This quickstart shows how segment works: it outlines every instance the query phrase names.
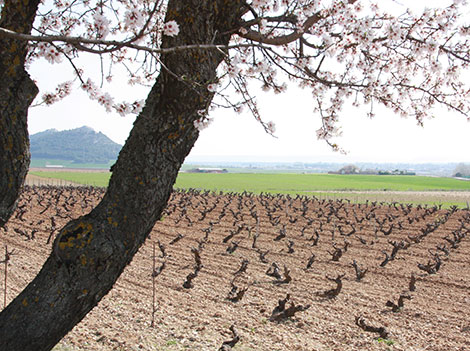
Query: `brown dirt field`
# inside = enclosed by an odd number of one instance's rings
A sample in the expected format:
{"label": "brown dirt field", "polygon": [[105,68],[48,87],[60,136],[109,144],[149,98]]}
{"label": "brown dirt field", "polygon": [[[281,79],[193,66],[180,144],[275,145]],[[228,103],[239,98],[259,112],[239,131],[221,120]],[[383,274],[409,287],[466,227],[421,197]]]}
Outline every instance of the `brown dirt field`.
{"label": "brown dirt field", "polygon": [[[466,191],[328,191],[328,195],[327,198],[336,199],[347,199],[353,202],[363,202],[367,200],[371,201],[386,202],[415,203],[430,203],[434,204],[447,203],[457,203],[465,205],[466,203],[470,203],[470,192]],[[324,191],[311,191],[312,195],[324,193]]]}
{"label": "brown dirt field", "polygon": [[[66,336],[54,350],[218,350],[223,341],[231,339],[230,325],[235,325],[241,339],[232,350],[303,350],[307,351],[346,350],[460,350],[467,350],[470,333],[470,239],[470,212],[466,210],[445,210],[434,207],[391,206],[372,202],[360,205],[344,202],[301,198],[218,195],[210,193],[174,193],[162,221],[156,224],[149,238],[110,292],[89,315]],[[0,230],[0,244],[15,252],[9,265],[7,299],[11,300],[37,272],[51,250],[51,244],[45,244],[52,230],[51,216],[55,218],[58,229],[69,220],[87,212],[99,201],[102,191],[85,188],[27,188],[20,201],[19,208],[4,230]],[[289,293],[293,303],[311,307],[280,322],[269,321],[273,308]],[[152,266],[153,244],[159,241],[164,245],[167,256],[163,258],[157,245],[157,268],[165,259],[166,267],[156,279],[156,296],[155,327],[151,327],[152,307]],[[378,334],[364,331],[355,324],[355,316],[363,316],[368,324],[387,328],[392,346],[378,340]],[[249,261],[246,272],[237,275],[233,284],[248,289],[240,302],[232,302],[227,299],[235,273],[245,259]],[[202,269],[193,281],[195,287],[186,289],[182,286],[188,274],[194,271],[195,261],[190,249],[200,246]],[[265,273],[275,261],[283,273],[285,265],[293,281],[281,285]],[[334,278],[344,273],[341,292],[334,299],[319,296],[337,285],[326,277]],[[381,267],[386,253],[391,254],[394,243],[410,243],[408,248],[398,250],[394,260]],[[411,297],[397,313],[385,305],[389,300],[395,303],[403,292]],[[337,262],[332,260],[333,245],[342,249],[347,241],[350,245]],[[356,281],[352,261],[368,271],[361,281]],[[418,268],[418,264],[428,264],[437,269],[437,273],[429,274]],[[408,291],[411,274],[417,276],[416,291]],[[253,242],[257,229],[255,214],[260,217],[259,236],[253,249]],[[226,251],[235,241],[239,246],[231,254]],[[266,253],[267,264],[260,261],[259,250]],[[306,264],[313,253],[316,259],[308,270]],[[315,231],[319,233],[319,242],[312,247]],[[275,240],[285,226],[285,238]],[[175,243],[169,243],[181,233],[184,237]],[[436,252],[442,264],[436,268]],[[32,239],[28,238],[34,228],[38,230]],[[291,254],[288,248],[289,240],[293,242]],[[452,249],[449,240],[457,247]]]}
{"label": "brown dirt field", "polygon": [[60,179],[46,178],[31,174],[27,174],[25,182],[26,185],[33,186],[49,185],[54,186],[81,186],[81,184],[76,183]]}

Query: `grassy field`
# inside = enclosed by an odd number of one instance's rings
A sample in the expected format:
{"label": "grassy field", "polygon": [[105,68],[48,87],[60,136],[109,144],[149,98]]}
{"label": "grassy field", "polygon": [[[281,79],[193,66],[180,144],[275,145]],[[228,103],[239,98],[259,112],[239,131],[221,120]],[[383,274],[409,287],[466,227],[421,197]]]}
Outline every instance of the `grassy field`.
{"label": "grassy field", "polygon": [[30,167],[34,168],[35,167],[43,168],[51,165],[60,165],[67,168],[79,168],[100,169],[105,170],[110,168],[115,162],[111,161],[106,164],[90,163],[76,163],[70,160],[41,159],[35,158],[31,160]]}
{"label": "grassy field", "polygon": [[[353,175],[301,174],[211,174],[180,173],[174,188],[190,188],[229,192],[240,192],[247,191],[256,193],[265,192],[291,194],[313,195],[320,198],[335,199],[341,198],[356,202],[374,201],[411,203],[418,204],[441,204],[446,207],[453,205],[461,207],[467,207],[470,200],[470,181],[447,178],[412,176],[377,176]],[[31,174],[44,178],[60,179],[56,185],[61,185],[60,180],[101,187],[108,186],[110,172],[81,172],[47,171],[31,171]],[[39,181],[32,183],[38,185],[48,183]]]}
{"label": "grassy field", "polygon": [[[212,174],[180,173],[175,184],[175,188],[186,188],[205,189],[217,191],[228,191],[237,192],[248,191],[257,193],[261,192],[292,193],[315,191],[346,191],[350,190],[363,191],[470,191],[470,182],[449,178],[410,176],[389,176],[355,175],[302,174]],[[30,173],[41,177],[61,179],[88,185],[101,186],[106,186],[110,176],[110,172],[73,172],[35,171]]]}
{"label": "grassy field", "polygon": [[107,186],[111,173],[109,172],[80,172],[52,171],[30,171],[29,174],[38,176],[44,178],[60,179],[86,185],[90,185],[94,186],[103,187]]}
{"label": "grassy field", "polygon": [[176,187],[183,188],[195,188],[226,191],[234,191],[239,192],[245,190],[255,192],[274,192],[285,193],[314,191],[349,190],[356,190],[360,191],[371,190],[417,191],[436,190],[470,190],[470,182],[467,182],[449,178],[420,177],[412,176],[387,176],[351,175],[304,174],[193,174],[181,173],[177,179]]}

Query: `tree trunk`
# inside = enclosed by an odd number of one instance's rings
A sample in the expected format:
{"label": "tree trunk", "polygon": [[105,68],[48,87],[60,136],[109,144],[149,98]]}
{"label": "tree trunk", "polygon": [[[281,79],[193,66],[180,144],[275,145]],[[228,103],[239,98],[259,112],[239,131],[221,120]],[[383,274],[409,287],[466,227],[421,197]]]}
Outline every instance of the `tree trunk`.
{"label": "tree trunk", "polygon": [[[123,270],[145,240],[166,205],[179,169],[199,134],[192,123],[199,118],[198,111],[206,109],[214,95],[207,90],[207,84],[216,79],[216,70],[223,57],[223,53],[217,50],[180,52],[165,55],[161,60],[172,73],[162,70],[146,101],[146,106],[138,117],[115,165],[107,192],[99,205],[87,215],[68,223],[61,231],[55,241],[53,251],[37,276],[26,288],[0,315],[0,350],[49,350],[89,312],[111,288]],[[180,34],[174,38],[164,37],[164,46],[204,43],[227,44],[230,38],[229,32],[236,28],[242,12],[242,1],[210,0],[169,0],[166,22],[174,19],[180,24]]]}
{"label": "tree trunk", "polygon": [[[27,51],[25,42],[8,39],[0,39],[0,159],[0,229],[7,222],[14,210],[29,167],[30,158],[29,147],[29,139],[27,127],[27,111],[38,91],[36,86],[24,69],[24,64]],[[0,18],[0,27],[26,34],[30,34],[39,1],[33,0],[24,3],[20,1],[6,0]]]}

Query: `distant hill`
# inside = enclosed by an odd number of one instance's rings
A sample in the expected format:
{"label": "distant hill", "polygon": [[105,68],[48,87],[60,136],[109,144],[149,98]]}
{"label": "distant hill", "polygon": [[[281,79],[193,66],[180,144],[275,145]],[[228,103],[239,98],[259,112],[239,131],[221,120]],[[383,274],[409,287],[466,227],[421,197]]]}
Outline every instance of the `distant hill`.
{"label": "distant hill", "polygon": [[114,142],[101,132],[95,132],[92,128],[84,126],[80,128],[70,130],[60,131],[52,129],[37,133],[30,136],[31,152],[32,159],[43,159],[66,160],[76,163],[100,163],[104,164],[116,160],[122,146]]}

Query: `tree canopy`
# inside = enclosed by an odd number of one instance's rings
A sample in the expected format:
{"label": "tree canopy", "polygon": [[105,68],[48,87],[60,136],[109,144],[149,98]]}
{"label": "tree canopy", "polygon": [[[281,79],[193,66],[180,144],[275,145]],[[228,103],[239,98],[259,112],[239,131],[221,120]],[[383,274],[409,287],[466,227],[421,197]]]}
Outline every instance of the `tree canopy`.
{"label": "tree canopy", "polygon": [[[316,114],[323,123],[316,135],[336,149],[340,148],[333,139],[340,134],[340,117],[344,105],[370,105],[369,117],[374,117],[374,105],[381,104],[404,116],[411,116],[421,124],[435,105],[441,105],[468,118],[470,113],[468,80],[461,73],[468,68],[470,58],[469,41],[470,27],[465,23],[466,1],[454,0],[439,8],[426,9],[418,14],[408,10],[397,13],[372,1],[348,0],[232,0],[125,0],[33,1],[2,0],[0,4],[0,84],[1,132],[0,225],[6,223],[14,210],[29,163],[29,146],[27,128],[27,111],[38,91],[25,69],[41,57],[53,64],[68,63],[74,73],[59,84],[54,92],[42,92],[37,103],[51,104],[65,97],[75,88],[80,88],[107,110],[122,114],[135,113],[138,117],[115,165],[107,192],[102,201],[92,212],[67,224],[58,235],[51,255],[36,278],[0,315],[0,348],[11,350],[48,350],[88,313],[111,288],[119,275],[144,241],[166,204],[179,168],[199,135],[199,130],[209,125],[211,107],[224,106],[240,111],[247,107],[268,133],[275,134],[275,124],[262,118],[251,89],[256,82],[265,90],[282,93],[293,83],[311,91]],[[125,71],[130,84],[146,84],[152,87],[145,101],[116,101],[106,90],[107,85],[113,83],[114,75]],[[93,55],[100,73],[80,60],[86,55]]]}
{"label": "tree canopy", "polygon": [[[69,79],[59,84],[54,92],[43,92],[39,103],[50,104],[68,95],[73,87],[80,87],[108,111],[115,111],[122,115],[140,112],[143,101],[117,101],[102,88],[111,83],[117,74],[127,74],[129,84],[152,84],[162,68],[161,56],[167,52],[195,51],[229,49],[214,81],[207,83],[207,89],[217,94],[211,106],[229,106],[240,112],[246,106],[270,133],[274,133],[275,125],[262,119],[251,91],[249,81],[257,81],[263,89],[278,93],[286,91],[289,84],[294,83],[311,90],[315,113],[322,119],[322,126],[317,132],[318,137],[328,142],[340,133],[341,112],[345,105],[370,105],[369,117],[374,117],[374,105],[381,104],[402,116],[413,116],[421,125],[433,106],[440,104],[468,118],[469,112],[468,100],[469,87],[461,75],[462,69],[468,68],[469,59],[468,42],[469,26],[465,21],[466,1],[457,0],[447,2],[440,8],[425,8],[422,12],[416,13],[394,3],[350,0],[346,1],[285,1],[277,0],[244,2],[244,13],[238,20],[236,27],[230,30],[231,40],[225,47],[214,45],[212,38],[203,43],[166,47],[162,46],[162,37],[179,35],[179,23],[173,20],[164,22],[168,1],[118,1],[54,1],[39,8],[32,35],[16,33],[6,28],[0,28],[0,36],[23,39],[31,44],[27,60],[30,64],[41,57],[53,64],[63,62],[71,65],[74,73]],[[86,67],[81,59],[85,53],[94,54],[101,69],[101,75]],[[210,119],[205,111],[200,111],[202,117],[198,126],[203,128]],[[238,95],[228,94],[233,91]]]}

